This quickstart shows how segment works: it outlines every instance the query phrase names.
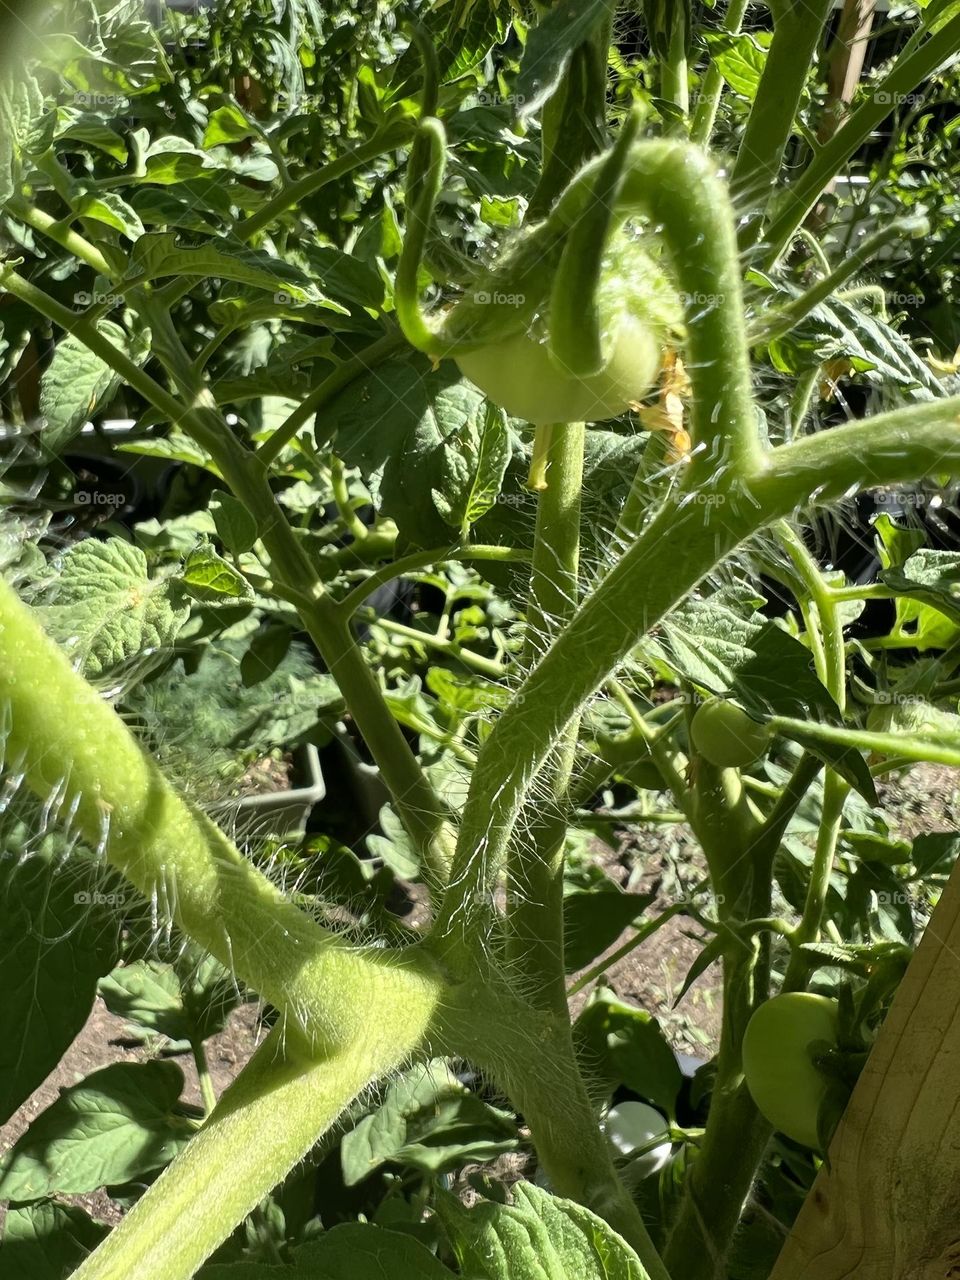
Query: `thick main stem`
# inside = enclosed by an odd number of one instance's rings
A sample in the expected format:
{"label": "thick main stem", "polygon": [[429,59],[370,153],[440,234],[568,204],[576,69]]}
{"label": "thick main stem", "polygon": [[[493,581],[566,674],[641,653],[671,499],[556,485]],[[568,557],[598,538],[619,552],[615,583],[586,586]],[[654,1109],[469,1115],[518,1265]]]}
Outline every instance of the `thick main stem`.
{"label": "thick main stem", "polygon": [[401,1063],[411,1048],[398,1041],[390,1053],[375,1059],[356,1046],[319,1057],[306,1056],[278,1025],[218,1103],[201,1130],[74,1274],[77,1280],[191,1280],[205,1260],[305,1154],[351,1102],[372,1080]]}

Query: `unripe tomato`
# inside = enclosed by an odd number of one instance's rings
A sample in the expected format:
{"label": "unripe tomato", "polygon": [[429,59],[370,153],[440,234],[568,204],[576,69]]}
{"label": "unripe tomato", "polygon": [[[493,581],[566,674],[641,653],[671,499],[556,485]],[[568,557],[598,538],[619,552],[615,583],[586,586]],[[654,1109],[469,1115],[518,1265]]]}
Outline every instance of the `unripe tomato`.
{"label": "unripe tomato", "polygon": [[738,706],[719,697],[713,697],[703,702],[694,715],[691,727],[693,744],[699,754],[710,763],[719,768],[748,766],[766,751],[771,735],[769,727],[754,720]]}
{"label": "unripe tomato", "polygon": [[[642,1101],[624,1101],[610,1108],[601,1126],[608,1143],[617,1157],[626,1158],[625,1173],[632,1179],[643,1179],[659,1171],[669,1160],[672,1149],[666,1118],[658,1111]],[[632,1160],[628,1159],[636,1152],[640,1153]]]}
{"label": "unripe tomato", "polygon": [[604,364],[600,371],[580,378],[556,362],[549,348],[550,315],[546,299],[531,313],[527,296],[506,291],[503,272],[491,276],[490,289],[478,289],[473,297],[487,299],[483,312],[483,331],[501,335],[480,347],[456,356],[461,371],[493,402],[512,416],[535,425],[579,421],[601,421],[617,416],[648,393],[659,375],[662,351],[669,338],[682,332],[682,310],[675,288],[638,238],[620,230],[606,255],[597,299]]}
{"label": "unripe tomato", "polygon": [[512,416],[535,425],[564,422],[603,421],[623,413],[631,403],[645,395],[655,381],[660,366],[660,345],[651,328],[629,316],[623,316],[612,336],[611,355],[603,371],[581,379],[558,371],[549,355],[546,340],[528,331],[457,357],[459,368],[489,399]]}
{"label": "unripe tomato", "polygon": [[838,1002],[817,994],[794,992],[779,995],[762,1004],[751,1017],[742,1044],[743,1068],[748,1088],[757,1108],[776,1129],[800,1144],[815,1149],[819,1147],[817,1121],[821,1105],[831,1080],[814,1066],[813,1055],[818,1042],[835,1048],[838,1037]]}

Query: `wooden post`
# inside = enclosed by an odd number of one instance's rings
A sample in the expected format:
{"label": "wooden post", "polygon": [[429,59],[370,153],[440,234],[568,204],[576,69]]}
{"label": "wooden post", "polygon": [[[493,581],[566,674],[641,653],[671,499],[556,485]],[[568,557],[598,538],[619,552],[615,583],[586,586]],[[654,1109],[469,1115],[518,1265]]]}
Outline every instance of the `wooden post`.
{"label": "wooden post", "polygon": [[769,1280],[960,1280],[960,866],[958,862],[911,961],[830,1148],[830,1169],[821,1169]]}

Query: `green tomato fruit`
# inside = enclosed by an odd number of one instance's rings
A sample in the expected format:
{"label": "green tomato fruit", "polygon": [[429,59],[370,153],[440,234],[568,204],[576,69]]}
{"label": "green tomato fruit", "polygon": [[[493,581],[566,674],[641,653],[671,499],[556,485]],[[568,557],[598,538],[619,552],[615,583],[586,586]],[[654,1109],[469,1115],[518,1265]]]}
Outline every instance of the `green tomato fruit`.
{"label": "green tomato fruit", "polygon": [[682,309],[674,287],[639,237],[621,230],[606,253],[598,297],[603,368],[589,376],[577,377],[554,360],[549,343],[550,318],[547,300],[536,299],[533,309],[526,294],[507,291],[503,272],[492,273],[486,287],[478,287],[467,310],[469,322],[466,332],[490,334],[490,341],[456,356],[461,372],[492,401],[512,416],[535,425],[576,421],[602,421],[618,415],[646,395],[658,377],[663,347],[682,334]]}
{"label": "green tomato fruit", "polygon": [[691,734],[695,750],[710,763],[719,768],[748,766],[766,752],[771,736],[769,728],[753,719],[738,706],[719,697],[713,697],[704,702],[695,713],[691,727]]}
{"label": "green tomato fruit", "polygon": [[751,1017],[742,1044],[743,1068],[750,1093],[758,1109],[777,1130],[804,1146],[815,1149],[819,1147],[817,1124],[819,1110],[831,1081],[813,1065],[813,1049],[819,1042],[835,1047],[838,1037],[838,1002],[827,997],[808,993],[783,993],[762,1004]]}
{"label": "green tomato fruit", "polygon": [[457,357],[461,372],[493,402],[512,416],[535,425],[560,422],[603,421],[618,415],[648,392],[656,379],[660,363],[660,345],[651,328],[629,316],[623,316],[613,335],[611,352],[606,366],[598,373],[582,378],[560,372],[549,355],[547,343],[530,333],[515,334],[493,344]]}

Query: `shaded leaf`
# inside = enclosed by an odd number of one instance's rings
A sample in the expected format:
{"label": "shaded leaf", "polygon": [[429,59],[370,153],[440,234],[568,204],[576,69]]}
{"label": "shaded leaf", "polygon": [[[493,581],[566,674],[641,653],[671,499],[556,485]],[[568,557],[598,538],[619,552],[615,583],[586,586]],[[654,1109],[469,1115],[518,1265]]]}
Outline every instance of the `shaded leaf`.
{"label": "shaded leaf", "polygon": [[356,1185],[385,1163],[397,1163],[435,1174],[468,1161],[487,1160],[516,1147],[517,1135],[513,1117],[493,1109],[462,1085],[442,1061],[413,1068],[388,1087],[382,1104],[374,1113],[365,1117],[341,1142],[341,1160],[346,1186]]}
{"label": "shaded leaf", "polygon": [[184,1076],[175,1062],[154,1061],[141,1064],[121,1062],[94,1072],[78,1084],[63,1090],[57,1100],[41,1113],[0,1162],[0,1196],[17,1201],[37,1200],[55,1193],[85,1193],[103,1186],[120,1185],[166,1165],[186,1142],[193,1127],[175,1114]]}
{"label": "shaded leaf", "polygon": [[103,884],[98,892],[91,891],[80,878],[56,865],[64,858],[64,842],[53,835],[38,843],[29,836],[36,820],[27,823],[6,817],[0,835],[0,967],[5,987],[0,1009],[0,1123],[4,1123],[46,1078],[85,1023],[93,1005],[98,978],[112,967],[118,951],[117,901]]}
{"label": "shaded leaf", "polygon": [[71,1274],[106,1235],[107,1227],[95,1222],[78,1208],[49,1201],[8,1208],[5,1220],[0,1247],[4,1269],[17,1280],[63,1280],[64,1276]]}

